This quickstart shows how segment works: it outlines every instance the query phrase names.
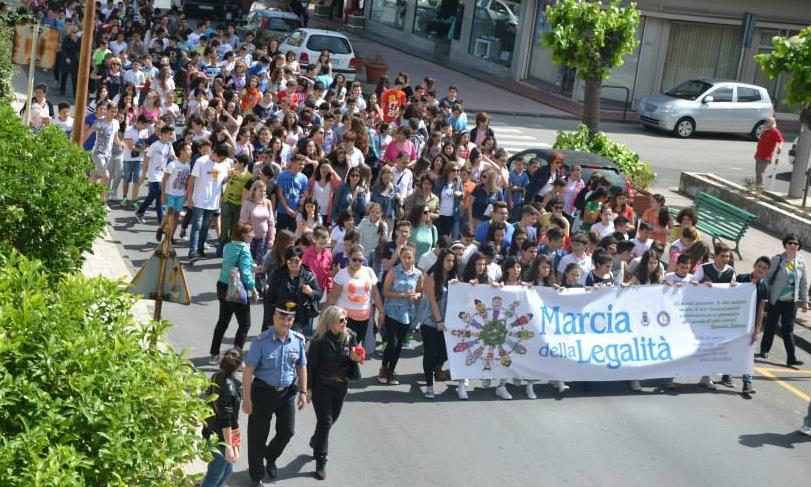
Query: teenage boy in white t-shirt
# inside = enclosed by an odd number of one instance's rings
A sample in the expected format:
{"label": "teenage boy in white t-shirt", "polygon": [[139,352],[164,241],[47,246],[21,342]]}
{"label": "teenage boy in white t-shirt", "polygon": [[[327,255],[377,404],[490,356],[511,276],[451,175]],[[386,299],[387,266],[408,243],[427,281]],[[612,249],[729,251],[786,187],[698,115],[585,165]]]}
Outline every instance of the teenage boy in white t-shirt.
{"label": "teenage boy in white t-shirt", "polygon": [[229,151],[228,145],[218,144],[209,155],[198,158],[191,172],[188,191],[191,195],[193,216],[189,245],[189,257],[190,263],[205,258],[204,249],[209,227],[220,207],[220,196],[230,168],[227,162]]}
{"label": "teenage boy in white t-shirt", "polygon": [[148,182],[148,195],[135,212],[136,218],[143,223],[143,217],[146,210],[154,200],[155,206],[159,225],[163,218],[163,209],[161,203],[161,183],[163,179],[164,172],[169,161],[177,158],[176,157],[171,143],[173,138],[174,131],[172,127],[164,126],[160,131],[160,138],[151,144],[144,158],[141,174],[140,183]]}
{"label": "teenage boy in white t-shirt", "polygon": [[[180,144],[178,151],[178,158],[167,165],[161,184],[162,202],[164,205],[164,210],[168,212],[168,209],[174,209],[176,216],[171,229],[169,229],[173,238],[180,214],[185,205],[186,188],[191,169],[190,163],[192,154],[192,147],[190,143],[185,142]],[[161,240],[163,236],[164,223],[157,230],[157,239]]]}
{"label": "teenage boy in white t-shirt", "polygon": [[654,240],[648,237],[653,228],[648,222],[640,222],[635,238],[631,240],[635,246],[633,253],[634,257],[640,257],[648,250],[649,250]]}

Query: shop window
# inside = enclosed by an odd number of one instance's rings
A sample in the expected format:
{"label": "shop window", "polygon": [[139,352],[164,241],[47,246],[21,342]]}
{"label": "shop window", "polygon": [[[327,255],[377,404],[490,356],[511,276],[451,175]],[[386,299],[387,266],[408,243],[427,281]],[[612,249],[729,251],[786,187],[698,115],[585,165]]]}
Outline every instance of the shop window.
{"label": "shop window", "polygon": [[476,0],[474,10],[469,53],[480,58],[507,66],[511,66],[516,38],[521,12],[521,2],[505,0]]}
{"label": "shop window", "polygon": [[444,39],[449,40],[450,34],[454,28],[458,17],[457,13],[460,8],[460,0],[417,0],[413,29],[413,33],[419,35],[434,39]]}
{"label": "shop window", "polygon": [[372,4],[371,13],[371,20],[397,28],[403,29],[404,27],[407,5],[407,0],[374,0]]}

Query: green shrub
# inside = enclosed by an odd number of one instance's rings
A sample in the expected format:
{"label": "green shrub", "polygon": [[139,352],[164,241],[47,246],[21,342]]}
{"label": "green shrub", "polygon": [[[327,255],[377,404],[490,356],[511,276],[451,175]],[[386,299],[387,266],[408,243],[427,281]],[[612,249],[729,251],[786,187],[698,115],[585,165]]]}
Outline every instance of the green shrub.
{"label": "green shrub", "polygon": [[602,131],[592,135],[586,125],[580,124],[576,131],[571,132],[557,131],[554,149],[586,151],[603,157],[615,163],[625,175],[627,175],[636,190],[647,190],[656,177],[649,164],[640,160],[639,156],[626,145],[612,141]]}
{"label": "green shrub", "polygon": [[0,179],[0,249],[6,253],[13,248],[30,258],[40,260],[51,272],[54,279],[64,272],[71,272],[81,268],[83,252],[91,250],[93,241],[102,233],[105,223],[105,208],[100,196],[104,188],[88,180],[88,173],[93,167],[88,154],[72,144],[56,126],[49,127],[35,135],[23,125],[10,106],[0,103],[0,165],[2,172]]}
{"label": "green shrub", "polygon": [[0,434],[0,478],[4,487],[59,486],[150,486],[191,485],[177,467],[202,455],[205,448],[199,426],[211,410],[202,398],[208,380],[186,360],[177,355],[143,347],[155,333],[161,334],[169,324],[165,322],[136,326],[128,311],[134,299],[107,279],[69,275],[52,287],[42,264],[15,253],[0,258]]}

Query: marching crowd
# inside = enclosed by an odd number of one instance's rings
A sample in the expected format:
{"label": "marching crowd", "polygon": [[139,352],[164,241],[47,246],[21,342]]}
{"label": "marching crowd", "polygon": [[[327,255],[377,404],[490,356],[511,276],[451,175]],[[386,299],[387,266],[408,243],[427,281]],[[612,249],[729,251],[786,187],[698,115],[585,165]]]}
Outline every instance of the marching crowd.
{"label": "marching crowd", "polygon": [[[442,88],[430,76],[416,82],[403,72],[366,86],[334,70],[326,50],[311,64],[301,65],[294,54],[282,52],[274,39],[262,46],[237,35],[234,24],[191,23],[177,11],[158,13],[145,1],[107,2],[97,10],[90,101],[84,119],[82,139],[95,164],[94,178],[109,188],[105,198],[111,207],[130,207],[139,222],[153,224],[158,242],[165,237],[188,249],[188,264],[219,257],[223,260],[216,287],[220,310],[209,348],[219,397],[207,430],[222,442],[203,485],[222,485],[238,455],[238,411],[249,413],[248,452],[251,479],[260,483],[266,472],[276,477],[276,460],[292,436],[295,408],[313,402],[318,420],[311,442],[318,477],[324,479],[329,429],[337,419],[350,381],[360,377],[359,363],[380,343],[382,352],[377,382],[398,385],[397,367],[404,345],[420,336],[426,399],[435,397],[434,381],[447,381],[444,319],[449,283],[456,281],[481,285],[526,285],[564,288],[662,284],[672,286],[751,282],[757,286],[758,308],[752,343],[762,337],[759,356],[767,357],[778,325],[784,338],[788,367],[799,366],[792,334],[796,309],[808,310],[807,269],[796,234],[784,237],[782,254],[759,257],[752,266],[733,262],[732,250],[721,242],[709,247],[698,230],[698,213],[686,207],[673,218],[662,195],[652,195],[649,208],[637,215],[627,193],[597,171],[584,181],[582,168],[568,164],[561,152],[552,151],[547,159],[512,160],[498,143],[487,113],[467,114],[461,92],[453,85]],[[50,2],[44,20],[62,32],[57,85],[64,91],[67,79],[76,79],[80,13],[75,1]],[[37,85],[30,124],[36,129],[50,122],[71,131],[70,105],[50,106],[45,84]],[[251,301],[263,301],[262,332],[243,354],[252,319]],[[237,326],[234,348],[221,354],[222,340],[235,314]],[[513,398],[504,380],[493,389],[501,399]],[[458,399],[467,399],[470,383],[456,381]],[[743,374],[743,393],[754,394],[751,375]],[[535,399],[534,380],[522,383],[527,398]],[[277,422],[273,441],[266,443],[273,414]],[[703,377],[700,384],[715,390],[714,378]],[[560,380],[552,384],[561,394],[570,387]],[[731,375],[723,375],[721,384],[732,387]],[[233,376],[244,365],[242,383]],[[675,388],[673,380],[664,380],[662,388]],[[631,390],[642,390],[639,381],[631,381]],[[811,415],[802,431],[811,434]],[[217,244],[208,245],[212,226]]]}

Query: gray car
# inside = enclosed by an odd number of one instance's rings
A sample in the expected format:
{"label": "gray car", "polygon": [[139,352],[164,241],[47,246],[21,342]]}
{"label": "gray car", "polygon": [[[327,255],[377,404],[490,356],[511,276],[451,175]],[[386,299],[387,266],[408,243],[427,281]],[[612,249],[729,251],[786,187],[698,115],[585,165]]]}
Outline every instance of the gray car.
{"label": "gray car", "polygon": [[759,86],[737,82],[712,79],[698,79],[687,81],[661,95],[643,97],[637,108],[639,121],[647,127],[671,131],[678,137],[687,138],[697,132],[723,132],[749,134],[756,139],[760,136],[766,119],[774,116],[774,109],[769,95],[766,89]]}

